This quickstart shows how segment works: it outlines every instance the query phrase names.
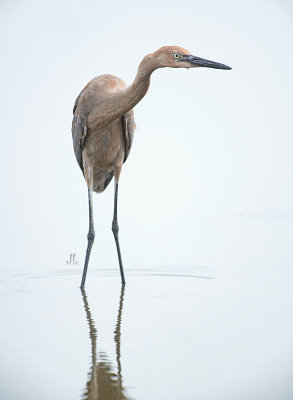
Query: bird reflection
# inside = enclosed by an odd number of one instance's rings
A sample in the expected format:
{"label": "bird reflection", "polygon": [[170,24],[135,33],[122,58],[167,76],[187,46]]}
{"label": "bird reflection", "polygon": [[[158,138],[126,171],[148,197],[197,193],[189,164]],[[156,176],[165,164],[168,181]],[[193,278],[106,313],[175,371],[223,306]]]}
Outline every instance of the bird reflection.
{"label": "bird reflection", "polygon": [[114,338],[116,349],[116,353],[117,373],[108,358],[105,352],[101,351],[97,351],[97,330],[95,327],[94,321],[92,318],[85,290],[82,288],[82,296],[87,319],[89,327],[89,331],[91,342],[91,366],[88,378],[87,387],[83,396],[83,400],[130,400],[131,398],[126,395],[122,382],[122,377],[120,355],[120,343],[121,333],[120,333],[125,286],[122,284],[118,311],[117,320],[114,332]]}

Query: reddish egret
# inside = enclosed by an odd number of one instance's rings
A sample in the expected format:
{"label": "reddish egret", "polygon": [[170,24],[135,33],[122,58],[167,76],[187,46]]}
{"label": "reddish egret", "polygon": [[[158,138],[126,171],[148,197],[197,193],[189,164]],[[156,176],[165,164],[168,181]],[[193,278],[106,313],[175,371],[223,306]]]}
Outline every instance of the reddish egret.
{"label": "reddish egret", "polygon": [[114,210],[112,228],[116,244],[122,283],[125,284],[125,280],[118,235],[117,205],[118,193],[118,184],[122,166],[129,154],[132,144],[135,126],[133,108],[147,93],[150,83],[150,76],[154,70],[165,67],[178,68],[190,68],[203,67],[230,70],[229,66],[204,59],[191,55],[189,51],[177,46],[165,46],[153,53],[145,56],[139,66],[138,71],[132,84],[128,88],[122,79],[111,75],[101,75],[91,80],[80,93],[75,102],[73,110],[72,134],[75,156],[82,171],[88,187],[89,217],[89,229],[87,237],[88,241],[81,284],[81,288],[84,288],[90,255],[95,235],[93,219],[92,192],[100,193],[104,191],[114,176],[115,183],[114,192]]}

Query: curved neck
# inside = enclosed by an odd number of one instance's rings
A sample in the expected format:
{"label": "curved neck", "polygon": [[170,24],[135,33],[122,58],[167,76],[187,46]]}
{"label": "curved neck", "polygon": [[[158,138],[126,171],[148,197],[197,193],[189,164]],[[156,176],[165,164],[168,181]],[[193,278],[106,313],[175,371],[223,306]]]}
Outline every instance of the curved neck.
{"label": "curved neck", "polygon": [[118,91],[103,99],[103,113],[98,115],[94,123],[97,126],[106,126],[121,117],[132,109],[145,95],[149,89],[150,81],[150,77],[153,71],[158,68],[151,55],[146,55],[139,66],[138,71],[132,84],[124,89]]}
{"label": "curved neck", "polygon": [[158,68],[154,63],[151,55],[146,55],[143,59],[140,64],[136,75],[134,80],[132,84],[125,89],[121,95],[121,107],[123,111],[122,114],[124,114],[132,109],[146,94],[149,88],[150,84],[150,77],[153,71]]}
{"label": "curved neck", "polygon": [[130,86],[137,84],[148,81],[149,82],[151,74],[160,66],[156,65],[155,61],[152,56],[152,54],[145,56],[139,65],[137,73],[132,85]]}

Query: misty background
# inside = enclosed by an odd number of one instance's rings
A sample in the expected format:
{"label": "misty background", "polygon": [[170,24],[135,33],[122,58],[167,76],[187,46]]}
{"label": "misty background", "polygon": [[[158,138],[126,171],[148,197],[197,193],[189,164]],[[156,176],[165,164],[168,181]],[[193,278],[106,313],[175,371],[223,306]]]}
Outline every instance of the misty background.
{"label": "misty background", "polygon": [[[72,108],[76,97],[89,80],[98,75],[108,73],[119,76],[130,84],[143,57],[165,45],[178,45],[188,49],[194,55],[231,65],[231,71],[205,69],[185,70],[162,69],[154,72],[148,94],[135,108],[136,130],[132,151],[121,173],[118,212],[122,253],[126,270],[178,265],[244,268],[248,265],[261,275],[265,269],[276,269],[276,279],[287,273],[292,262],[293,178],[292,143],[292,60],[293,7],[291,1],[197,1],[101,2],[89,1],[21,1],[1,3],[0,23],[1,59],[1,183],[1,262],[3,274],[42,272],[66,268],[69,254],[75,253],[81,270],[85,254],[88,225],[88,208],[86,184],[74,156],[71,135]],[[112,183],[102,195],[94,195],[94,216],[96,235],[89,268],[117,268],[117,278],[119,274],[116,251],[111,229],[114,191]]]}

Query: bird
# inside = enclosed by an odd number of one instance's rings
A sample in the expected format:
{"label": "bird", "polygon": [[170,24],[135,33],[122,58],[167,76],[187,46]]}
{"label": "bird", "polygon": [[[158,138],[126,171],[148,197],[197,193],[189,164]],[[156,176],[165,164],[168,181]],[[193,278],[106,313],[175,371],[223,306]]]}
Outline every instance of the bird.
{"label": "bird", "polygon": [[[228,70],[232,70],[229,66],[192,55],[190,51],[178,46],[165,46],[152,53],[146,55],[139,64],[137,73],[132,83],[128,86],[118,77],[108,74],[96,76],[82,90],[76,99],[73,109],[72,134],[74,153],[86,181],[88,192],[89,218],[89,228],[87,236],[87,246],[80,289],[84,289],[91,251],[95,237],[93,214],[92,192],[101,193],[105,190],[114,176],[114,208],[112,224],[112,230],[115,240],[122,284],[126,284],[119,241],[119,230],[117,212],[119,178],[123,166],[129,155],[133,143],[135,124],[133,108],[146,94],[149,88],[151,75],[155,70],[166,67],[175,68],[194,68],[201,67]],[[107,54],[103,58],[107,60]]]}

